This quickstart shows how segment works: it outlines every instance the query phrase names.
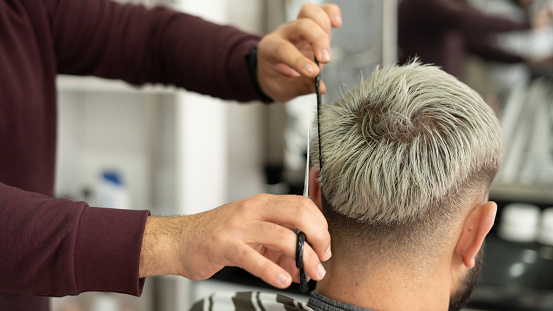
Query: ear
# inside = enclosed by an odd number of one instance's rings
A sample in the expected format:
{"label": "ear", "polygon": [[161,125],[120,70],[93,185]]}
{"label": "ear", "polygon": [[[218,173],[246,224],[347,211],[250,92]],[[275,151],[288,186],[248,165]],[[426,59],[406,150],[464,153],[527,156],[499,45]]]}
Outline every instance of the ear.
{"label": "ear", "polygon": [[319,174],[319,170],[315,169],[314,165],[310,170],[309,177],[309,195],[311,199],[318,207],[322,212],[321,194],[321,191],[320,186],[318,182]]}
{"label": "ear", "polygon": [[462,230],[455,248],[455,252],[460,256],[465,267],[471,269],[475,264],[475,258],[483,243],[485,237],[489,232],[493,226],[497,210],[497,206],[495,202],[490,201],[483,204],[478,204],[473,207],[465,219]]}

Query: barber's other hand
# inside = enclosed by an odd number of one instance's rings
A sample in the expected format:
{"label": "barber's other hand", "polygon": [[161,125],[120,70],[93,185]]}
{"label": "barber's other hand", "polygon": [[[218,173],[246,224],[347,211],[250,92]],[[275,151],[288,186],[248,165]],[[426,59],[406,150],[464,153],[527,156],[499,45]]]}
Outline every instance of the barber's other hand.
{"label": "barber's other hand", "polygon": [[312,246],[305,244],[304,257],[304,268],[309,277],[316,280],[321,280],[325,273],[320,261],[330,258],[330,236],[325,218],[316,206],[310,199],[299,196],[280,196],[261,194],[249,198],[234,202],[206,212],[188,216],[170,217],[149,217],[147,221],[140,260],[140,277],[167,274],[181,275],[192,280],[202,280],[208,278],[225,266],[238,266],[261,278],[266,282],[278,288],[288,287],[292,281],[299,282],[299,272],[295,265],[296,234],[290,229],[297,229],[305,233]]}
{"label": "barber's other hand", "polygon": [[[276,101],[281,102],[287,101],[298,96],[314,92],[314,77],[318,74],[319,70],[313,61],[314,54],[321,64],[330,62],[330,50],[331,28],[341,26],[342,22],[340,10],[336,5],[328,4],[320,7],[313,4],[305,4],[299,13],[297,19],[287,24],[282,25],[262,39],[258,46],[258,61],[257,76],[260,86],[264,93]],[[326,87],[321,82],[321,92],[325,93]]]}

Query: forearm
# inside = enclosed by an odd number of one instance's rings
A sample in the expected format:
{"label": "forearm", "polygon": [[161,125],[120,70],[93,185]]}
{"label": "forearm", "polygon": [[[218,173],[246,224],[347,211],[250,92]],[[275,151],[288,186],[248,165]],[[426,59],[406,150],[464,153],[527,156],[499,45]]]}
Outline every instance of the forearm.
{"label": "forearm", "polygon": [[[75,239],[78,221],[84,207],[78,204],[71,204],[65,200],[54,201],[47,197],[39,194],[28,192],[0,183],[0,209],[2,216],[0,220],[0,284],[0,291],[5,291],[38,295],[58,295],[77,294],[77,289],[74,282],[69,282],[74,276],[71,258],[75,248]],[[58,283],[54,282],[53,276],[59,279]]]}
{"label": "forearm", "polygon": [[176,258],[178,258],[178,253],[179,247],[178,238],[181,234],[184,223],[181,217],[159,217],[149,216],[147,219],[141,248],[139,270],[139,277],[142,278],[159,275],[174,275],[178,274],[175,268],[177,265]]}
{"label": "forearm", "polygon": [[495,45],[490,36],[479,34],[473,34],[472,36],[468,37],[467,44],[468,49],[473,53],[487,60],[492,61],[504,63],[520,63],[524,61],[524,60],[521,56],[507,51]]}
{"label": "forearm", "polygon": [[[142,241],[142,247],[140,255],[139,272],[140,278],[159,275],[176,275],[183,276],[192,280],[204,280],[223,267],[223,265],[215,265],[208,262],[212,260],[217,260],[216,255],[209,251],[211,243],[217,242],[212,238],[216,232],[210,232],[209,225],[216,221],[208,215],[212,212],[206,212],[197,214],[184,216],[164,217],[148,216]],[[217,212],[218,208],[213,210]]]}
{"label": "forearm", "polygon": [[58,296],[73,295],[92,290],[122,292],[139,296],[144,282],[138,279],[138,272],[141,238],[148,211],[132,211],[89,207],[86,203],[53,198],[35,193],[25,191],[0,183],[0,237],[0,290],[10,292],[49,296]]}
{"label": "forearm", "polygon": [[243,32],[233,27],[217,25],[197,17],[177,12],[161,7],[150,9],[130,4],[124,5],[107,0],[57,0],[49,7],[58,63],[59,73],[82,75],[95,75],[107,78],[121,79],[134,84],[157,83],[182,87],[189,90],[222,98],[246,101],[260,98],[250,80],[245,58],[251,49],[259,40],[258,36]]}

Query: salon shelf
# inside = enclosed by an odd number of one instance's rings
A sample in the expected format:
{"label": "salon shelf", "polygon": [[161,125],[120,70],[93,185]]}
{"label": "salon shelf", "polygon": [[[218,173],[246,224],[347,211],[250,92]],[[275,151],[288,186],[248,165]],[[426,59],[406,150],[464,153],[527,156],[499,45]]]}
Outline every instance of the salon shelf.
{"label": "salon shelf", "polygon": [[171,87],[155,86],[150,85],[141,87],[132,86],[120,80],[110,80],[88,76],[80,76],[58,75],[56,83],[59,91],[80,92],[105,92],[112,93],[116,92],[121,93],[143,93],[166,94],[170,94],[175,92],[176,88]]}
{"label": "salon shelf", "polygon": [[542,204],[551,204],[553,207],[553,186],[549,185],[534,185],[512,184],[493,183],[490,188],[490,199],[497,200],[499,199],[504,201],[521,202],[521,201]]}

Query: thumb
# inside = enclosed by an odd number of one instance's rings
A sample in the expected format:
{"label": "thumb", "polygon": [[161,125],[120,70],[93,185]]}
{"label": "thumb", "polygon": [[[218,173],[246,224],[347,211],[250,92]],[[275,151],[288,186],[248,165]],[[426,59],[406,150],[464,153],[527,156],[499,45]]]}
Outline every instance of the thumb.
{"label": "thumb", "polygon": [[[315,83],[314,79],[301,76],[285,78],[279,82],[275,83],[269,87],[266,93],[269,97],[273,98],[277,102],[285,102],[290,100],[298,96],[310,94],[315,93]],[[319,86],[321,94],[326,94],[326,85],[321,81]]]}

